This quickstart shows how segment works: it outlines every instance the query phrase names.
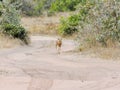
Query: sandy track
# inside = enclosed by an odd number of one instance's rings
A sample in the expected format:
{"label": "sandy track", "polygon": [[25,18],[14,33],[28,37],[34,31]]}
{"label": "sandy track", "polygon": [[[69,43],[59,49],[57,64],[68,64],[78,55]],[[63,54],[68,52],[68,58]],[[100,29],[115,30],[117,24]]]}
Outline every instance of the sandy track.
{"label": "sandy track", "polygon": [[54,43],[56,38],[43,36],[33,36],[31,37],[32,41],[31,45],[12,49],[2,50],[0,52],[0,90],[119,90],[120,86],[120,69],[119,71],[120,66],[120,62],[118,61],[110,61],[91,58],[86,57],[81,55],[80,54],[71,52],[75,47],[74,42],[70,40],[63,40],[63,43],[62,52],[59,56],[56,52],[55,47],[55,43]]}

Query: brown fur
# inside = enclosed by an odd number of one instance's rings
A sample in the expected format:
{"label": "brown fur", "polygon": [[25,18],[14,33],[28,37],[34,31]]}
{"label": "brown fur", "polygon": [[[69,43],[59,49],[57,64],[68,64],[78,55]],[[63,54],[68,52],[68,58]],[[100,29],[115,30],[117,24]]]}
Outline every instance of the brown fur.
{"label": "brown fur", "polygon": [[62,39],[58,39],[56,42],[56,48],[59,54],[60,54],[61,47],[62,45]]}

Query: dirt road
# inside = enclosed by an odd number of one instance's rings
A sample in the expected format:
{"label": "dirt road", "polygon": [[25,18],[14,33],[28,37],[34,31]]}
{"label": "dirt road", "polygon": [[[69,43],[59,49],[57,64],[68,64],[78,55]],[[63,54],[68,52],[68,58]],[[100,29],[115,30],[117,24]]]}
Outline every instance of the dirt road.
{"label": "dirt road", "polygon": [[75,46],[74,42],[71,40],[63,40],[62,54],[57,54],[55,47],[55,40],[56,38],[44,36],[33,36],[31,37],[32,41],[31,45],[22,47],[19,47],[12,49],[1,50],[0,53],[0,90],[119,90],[120,88],[120,62],[118,61],[111,61],[92,58],[87,57],[83,56],[82,55],[77,53],[73,53],[72,50],[74,50]]}

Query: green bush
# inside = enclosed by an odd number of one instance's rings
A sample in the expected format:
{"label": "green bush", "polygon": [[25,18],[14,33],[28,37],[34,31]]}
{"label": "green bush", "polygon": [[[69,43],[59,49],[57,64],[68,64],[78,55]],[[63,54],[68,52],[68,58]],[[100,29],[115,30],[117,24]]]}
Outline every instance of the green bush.
{"label": "green bush", "polygon": [[76,4],[77,6],[78,4],[86,1],[87,0],[55,0],[51,5],[50,10],[53,11],[57,12],[56,11],[58,12],[69,11],[75,11],[76,10],[75,6],[76,8]]}
{"label": "green bush", "polygon": [[22,9],[22,14],[29,16],[35,16],[40,15],[41,11],[41,10],[36,11],[38,10],[36,8],[37,6],[38,5],[34,3],[36,2],[24,0],[22,2],[21,11]]}
{"label": "green bush", "polygon": [[15,38],[17,38],[23,41],[27,44],[28,44],[28,41],[26,39],[27,36],[28,38],[26,30],[24,30],[26,29],[21,26],[14,25],[12,24],[7,24],[7,23],[3,25],[2,26],[3,31],[2,32],[7,35],[11,36]]}
{"label": "green bush", "polygon": [[2,9],[4,10],[2,13],[1,18],[0,31],[1,29],[3,33],[14,38],[17,38],[21,40],[26,44],[28,44],[28,39],[27,41],[28,37],[27,33],[25,29],[25,28],[21,26],[20,21],[20,12],[17,7],[18,7],[18,5],[16,6],[17,1],[15,0],[16,1],[12,0],[15,2],[13,3],[6,1],[5,1],[0,5],[2,5]]}
{"label": "green bush", "polygon": [[29,0],[23,0],[22,3],[22,13],[28,16],[37,16],[42,15],[44,11],[49,10],[50,7],[52,2],[54,1],[52,0],[33,0],[35,1],[31,0],[27,1]]}
{"label": "green bush", "polygon": [[79,23],[80,19],[79,15],[73,15],[67,18],[61,18],[61,19],[60,23],[61,22],[59,29],[60,34],[63,35],[72,35],[74,33],[78,31],[77,26]]}
{"label": "green bush", "polygon": [[92,2],[88,1],[85,5],[81,5],[78,7],[78,11],[79,15],[83,18],[80,20],[80,24],[78,25],[79,29],[79,35],[78,33],[79,41],[80,45],[82,42],[83,41],[87,43],[90,41],[90,42],[93,41],[93,38],[90,38],[91,36],[94,37],[94,42],[96,43],[92,43],[91,47],[92,46],[94,46],[93,44],[104,46],[106,47],[110,45],[109,44],[110,40],[113,44],[117,42],[118,44],[120,41],[120,28],[119,24],[120,20],[120,2],[118,1],[116,1],[110,0],[106,2],[107,1],[97,1],[93,0]]}

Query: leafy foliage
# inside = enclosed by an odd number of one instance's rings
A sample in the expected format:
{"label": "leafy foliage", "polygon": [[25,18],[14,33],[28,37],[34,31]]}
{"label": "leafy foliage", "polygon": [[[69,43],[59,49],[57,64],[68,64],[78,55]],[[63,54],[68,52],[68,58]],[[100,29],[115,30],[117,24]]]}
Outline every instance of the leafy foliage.
{"label": "leafy foliage", "polygon": [[4,1],[2,4],[2,14],[1,18],[2,16],[1,24],[1,26],[0,24],[3,33],[7,35],[11,36],[15,38],[19,38],[20,40],[24,41],[24,43],[28,44],[27,40],[26,39],[27,36],[28,38],[27,34],[26,29],[25,31],[24,27],[21,26],[20,21],[20,16],[19,15],[20,11],[16,9],[18,9],[18,4],[16,8],[16,5],[17,1],[13,3],[12,4],[13,0],[11,3],[11,0],[10,1],[8,0],[9,1]]}
{"label": "leafy foliage", "polygon": [[44,14],[44,12],[47,12],[47,14],[51,14],[55,12],[71,11],[75,11],[76,10],[76,6],[80,3],[84,3],[88,0],[7,0],[7,1],[5,0],[5,2],[9,2],[8,1],[16,6],[16,9],[20,9],[21,7],[22,14],[30,16],[38,16],[42,14]]}
{"label": "leafy foliage", "polygon": [[67,18],[62,18],[61,21],[60,29],[59,29],[61,34],[64,35],[70,35],[77,31],[79,31],[78,34],[77,39],[81,46],[89,45],[86,47],[90,47],[98,45],[106,46],[106,48],[109,44],[109,42],[116,43],[116,42],[120,42],[120,1],[114,0],[95,0],[90,0],[83,3],[79,3],[77,6],[76,12],[77,12],[76,14],[72,15],[66,19]]}
{"label": "leafy foliage", "polygon": [[83,19],[81,21],[80,19],[80,24],[78,25],[79,29],[78,39],[80,43],[81,41],[81,40],[87,43],[91,43],[91,47],[93,44],[96,45],[98,43],[102,44],[104,46],[108,46],[108,41],[110,41],[114,43],[116,42],[120,42],[120,29],[119,24],[120,20],[119,16],[120,18],[120,2],[118,1],[109,0],[109,1],[104,0],[102,1],[87,2],[85,6],[79,6],[78,10],[81,17],[82,15]]}
{"label": "leafy foliage", "polygon": [[88,0],[3,0],[4,2],[8,2],[14,4],[16,7],[16,9],[21,9],[22,13],[23,14],[29,16],[38,16],[44,14],[44,12],[47,12],[47,14],[53,14],[55,12],[71,11],[75,11],[76,10],[76,6],[80,3],[84,3]]}
{"label": "leafy foliage", "polygon": [[34,7],[34,3],[31,1],[23,0],[22,2],[21,11],[22,9],[22,14],[29,16],[31,16],[35,14],[36,14],[35,11]]}
{"label": "leafy foliage", "polygon": [[78,31],[77,26],[79,22],[80,18],[79,15],[75,15],[75,14],[71,16],[66,19],[67,18],[61,18],[61,24],[59,28],[59,31],[61,35],[71,35],[76,32]]}
{"label": "leafy foliage", "polygon": [[75,7],[77,4],[84,1],[85,2],[87,0],[55,0],[54,3],[52,3],[50,10],[54,12],[55,11],[59,12],[66,11],[75,11],[76,8]]}
{"label": "leafy foliage", "polygon": [[26,33],[25,29],[21,26],[19,26],[11,24],[4,24],[2,27],[2,29],[4,29],[3,33],[10,35],[15,38],[21,38],[19,39],[23,40],[27,33]]}
{"label": "leafy foliage", "polygon": [[12,6],[7,6],[7,3],[6,5],[4,3],[4,5],[8,7],[4,7],[4,10],[2,14],[2,23],[1,21],[2,24],[7,23],[11,23],[16,25],[20,24],[20,20],[19,11],[18,11],[11,5]]}
{"label": "leafy foliage", "polygon": [[53,0],[24,0],[20,3],[22,3],[22,13],[29,16],[38,16],[42,14],[43,14],[44,11],[49,9],[51,5],[51,2],[52,4]]}

